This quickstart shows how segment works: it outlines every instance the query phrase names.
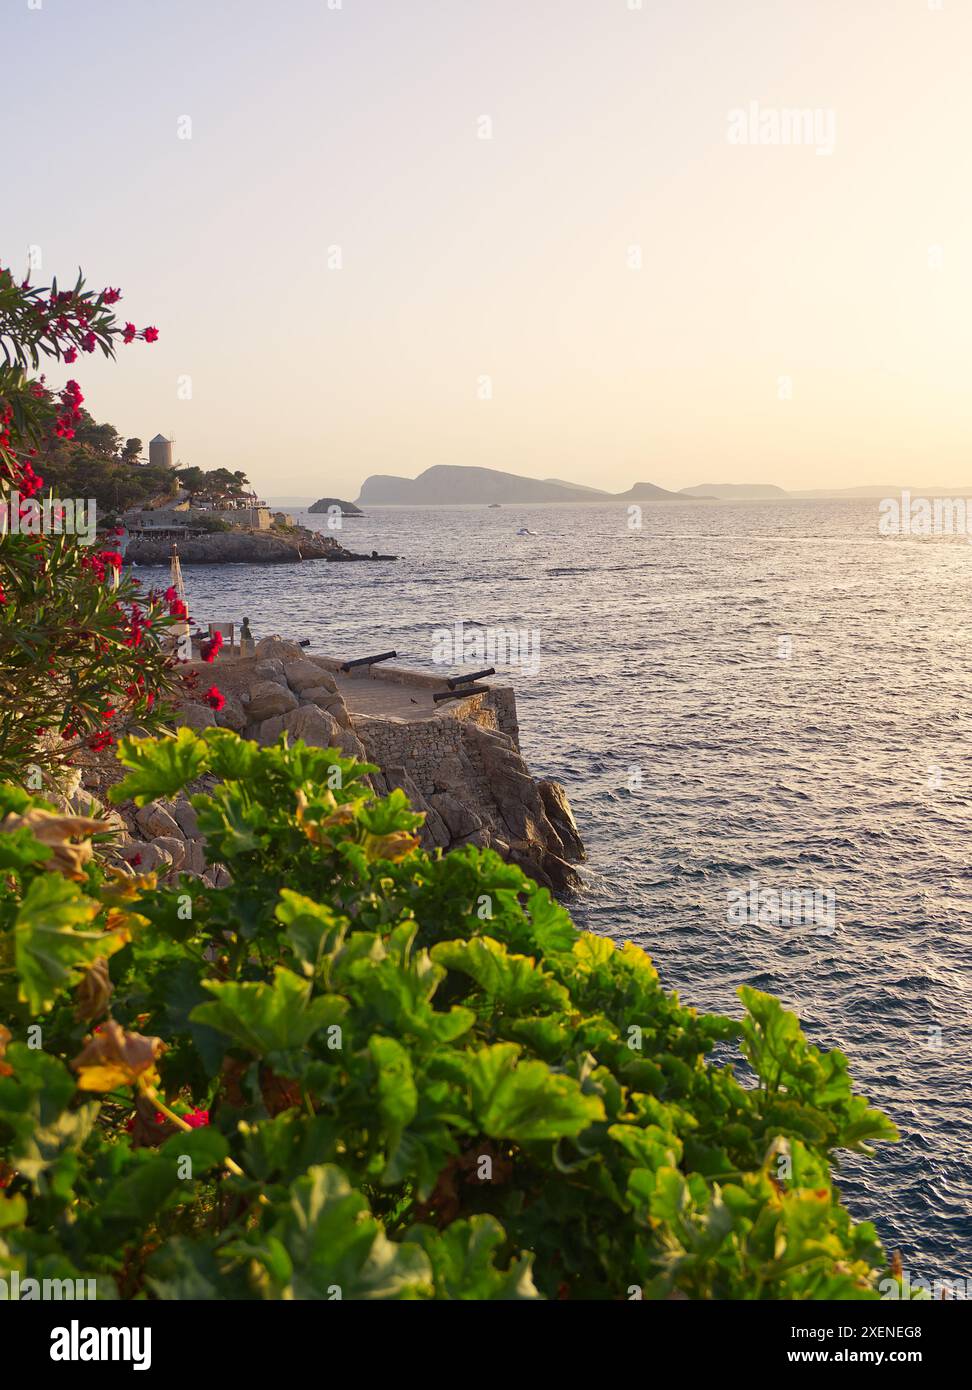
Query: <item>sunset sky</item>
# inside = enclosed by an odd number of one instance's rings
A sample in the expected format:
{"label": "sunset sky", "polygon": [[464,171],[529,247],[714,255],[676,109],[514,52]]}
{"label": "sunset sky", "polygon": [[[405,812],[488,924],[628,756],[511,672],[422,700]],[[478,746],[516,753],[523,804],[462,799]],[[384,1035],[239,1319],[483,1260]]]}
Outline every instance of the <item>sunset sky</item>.
{"label": "sunset sky", "polygon": [[[84,359],[74,368],[93,414],[128,435],[172,434],[183,462],[244,469],[268,497],[354,496],[370,472],[415,475],[430,464],[473,464],[621,489],[640,479],[675,488],[700,482],[757,481],[798,488],[874,483],[972,485],[972,81],[972,5],[959,0],[659,0],[470,0],[232,0],[0,0],[5,160],[0,261],[22,271],[30,245],[41,249],[39,282],[83,268],[91,283],[121,285],[125,317],[160,327],[160,342],[123,350],[115,367]],[[836,133],[832,154],[807,145],[730,143],[730,112],[812,110]]]}

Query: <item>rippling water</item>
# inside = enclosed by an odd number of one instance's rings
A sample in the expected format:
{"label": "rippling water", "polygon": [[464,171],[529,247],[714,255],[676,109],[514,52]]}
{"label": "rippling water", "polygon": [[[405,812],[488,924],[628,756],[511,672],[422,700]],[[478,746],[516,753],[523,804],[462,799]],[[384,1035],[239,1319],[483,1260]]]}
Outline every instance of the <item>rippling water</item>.
{"label": "rippling water", "polygon": [[[868,1160],[847,1156],[840,1183],[856,1217],[874,1219],[887,1245],[901,1248],[907,1269],[926,1278],[972,1276],[972,1125],[969,1112],[971,1029],[969,985],[972,822],[972,651],[969,643],[972,549],[963,539],[884,539],[877,534],[877,502],[645,505],[641,530],[630,530],[624,507],[385,509],[346,523],[339,537],[353,549],[399,553],[399,564],[185,567],[191,610],[198,620],[250,617],[253,630],[309,637],[315,649],[352,657],[395,647],[404,663],[431,666],[434,631],[461,618],[538,632],[538,673],[515,673],[524,751],[534,770],[565,782],[589,851],[589,887],[572,911],[580,925],[648,948],[668,986],[699,1008],[738,1014],[737,986],[745,982],[775,993],[800,1015],[813,1042],[845,1049],[859,1087],[898,1123],[903,1141]],[[762,888],[806,887],[835,892],[837,928],[829,937],[801,927],[734,925],[727,918],[727,894],[755,879]]]}

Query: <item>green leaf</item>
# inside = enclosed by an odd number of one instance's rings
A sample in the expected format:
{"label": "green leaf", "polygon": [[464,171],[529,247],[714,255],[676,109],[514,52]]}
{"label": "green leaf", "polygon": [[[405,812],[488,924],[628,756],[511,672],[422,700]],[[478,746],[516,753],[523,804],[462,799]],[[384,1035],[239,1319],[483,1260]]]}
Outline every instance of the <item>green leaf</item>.
{"label": "green leaf", "polygon": [[133,771],[109,790],[109,800],[116,804],[131,798],[139,807],[157,798],[171,798],[206,770],[209,762],[209,751],[204,740],[189,728],[180,728],[174,738],[159,739],[145,738],[126,738],[119,741],[118,760]]}
{"label": "green leaf", "polygon": [[369,1041],[369,1049],[377,1071],[377,1083],[380,1115],[392,1133],[396,1135],[409,1124],[416,1114],[418,1097],[409,1053],[397,1042],[390,1038],[375,1035]]}
{"label": "green leaf", "polygon": [[192,1021],[209,1025],[260,1057],[301,1047],[320,1029],[340,1021],[347,1009],[347,1002],[338,996],[311,997],[311,984],[286,968],[279,966],[275,968],[273,985],[264,983],[204,982],[204,988],[216,996],[215,1001],[196,1006],[189,1015]]}
{"label": "green leaf", "polygon": [[23,827],[14,831],[0,834],[0,872],[22,874],[23,870],[46,862],[51,856],[51,846],[44,844],[35,837],[29,829]]}
{"label": "green leaf", "polygon": [[74,930],[78,925],[90,923],[100,910],[98,901],[85,896],[78,884],[54,873],[33,879],[18,911],[14,924],[15,966],[20,981],[18,998],[36,1015],[51,1008],[57,995],[74,984],[78,970],[99,956],[107,955],[120,944],[117,937],[101,932],[85,932]]}
{"label": "green leaf", "polygon": [[575,1078],[554,1071],[540,1061],[517,1061],[520,1049],[514,1044],[503,1043],[484,1048],[470,1057],[468,1069],[475,1115],[485,1132],[492,1137],[518,1141],[545,1140],[577,1135],[594,1122],[605,1118],[604,1105],[598,1096],[584,1094]]}
{"label": "green leaf", "polygon": [[333,910],[289,889],[283,888],[273,915],[286,927],[286,936],[306,976],[313,976],[324,954],[336,948],[343,938],[347,925],[346,919],[338,917]]}
{"label": "green leaf", "polygon": [[[190,1184],[221,1163],[228,1155],[228,1145],[223,1135],[211,1127],[201,1127],[189,1133],[181,1131],[167,1139],[157,1152],[143,1156],[144,1151],[139,1151],[137,1165],[108,1191],[101,1204],[101,1214],[105,1220],[115,1221],[141,1229],[148,1225],[169,1197],[178,1190],[184,1190],[188,1201],[192,1196]],[[187,1158],[191,1163],[191,1176],[184,1176],[189,1167],[182,1162]]]}
{"label": "green leaf", "polygon": [[539,887],[527,898],[527,905],[532,925],[534,939],[544,953],[570,951],[578,937],[578,932],[565,909],[553,899],[548,889]]}
{"label": "green leaf", "polygon": [[490,937],[479,937],[466,941],[447,941],[434,946],[430,953],[436,963],[472,977],[490,998],[496,999],[511,1011],[545,1008],[560,1011],[569,1005],[569,994],[565,987],[543,972],[531,957],[510,954],[504,945]]}
{"label": "green leaf", "polygon": [[365,1196],[352,1190],[344,1171],[332,1165],[312,1166],[305,1175],[292,1184],[290,1210],[277,1231],[293,1263],[293,1298],[328,1298],[379,1300],[424,1298],[431,1293],[431,1267],[427,1256],[417,1244],[396,1244],[388,1240],[378,1221],[371,1216]]}
{"label": "green leaf", "polygon": [[490,1214],[477,1214],[467,1220],[455,1220],[442,1232],[420,1225],[409,1229],[406,1239],[422,1246],[431,1262],[436,1298],[454,1300],[533,1300],[541,1297],[534,1284],[531,1269],[534,1257],[529,1251],[523,1257],[512,1260],[507,1270],[497,1269],[495,1262],[497,1249],[505,1243],[506,1235],[500,1223]]}

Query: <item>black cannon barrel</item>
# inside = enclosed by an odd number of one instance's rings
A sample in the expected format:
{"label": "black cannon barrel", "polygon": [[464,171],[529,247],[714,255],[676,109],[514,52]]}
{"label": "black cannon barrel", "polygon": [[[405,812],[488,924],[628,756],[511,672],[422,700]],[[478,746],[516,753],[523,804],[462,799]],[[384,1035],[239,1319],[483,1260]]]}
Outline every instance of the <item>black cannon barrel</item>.
{"label": "black cannon barrel", "polygon": [[397,657],[397,651],[393,650],[376,655],[356,659],[348,661],[342,664],[339,669],[343,672],[347,672],[354,668],[369,665]]}
{"label": "black cannon barrel", "polygon": [[432,696],[433,702],[438,702],[451,699],[460,699],[477,693],[488,693],[491,687],[483,685],[462,685],[461,687],[451,690],[434,692]]}
{"label": "black cannon barrel", "polygon": [[454,690],[458,685],[476,681],[484,677],[490,676],[495,674],[495,668],[489,668],[467,675],[461,675],[446,679],[450,690]]}

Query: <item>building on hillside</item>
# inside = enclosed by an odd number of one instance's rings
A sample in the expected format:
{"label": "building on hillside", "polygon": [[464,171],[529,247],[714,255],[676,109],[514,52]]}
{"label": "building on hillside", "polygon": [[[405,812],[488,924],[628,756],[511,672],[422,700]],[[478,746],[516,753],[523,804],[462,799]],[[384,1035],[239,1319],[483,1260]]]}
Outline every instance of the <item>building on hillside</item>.
{"label": "building on hillside", "polygon": [[149,442],[149,462],[152,467],[165,467],[170,469],[174,468],[173,453],[173,441],[159,433]]}
{"label": "building on hillside", "polygon": [[123,513],[122,520],[130,531],[153,531],[161,529],[170,530],[177,527],[205,530],[204,521],[216,519],[230,525],[262,530],[269,529],[273,523],[271,512],[265,504],[250,506],[190,506],[189,500],[180,500],[162,506],[150,508],[132,508]]}

